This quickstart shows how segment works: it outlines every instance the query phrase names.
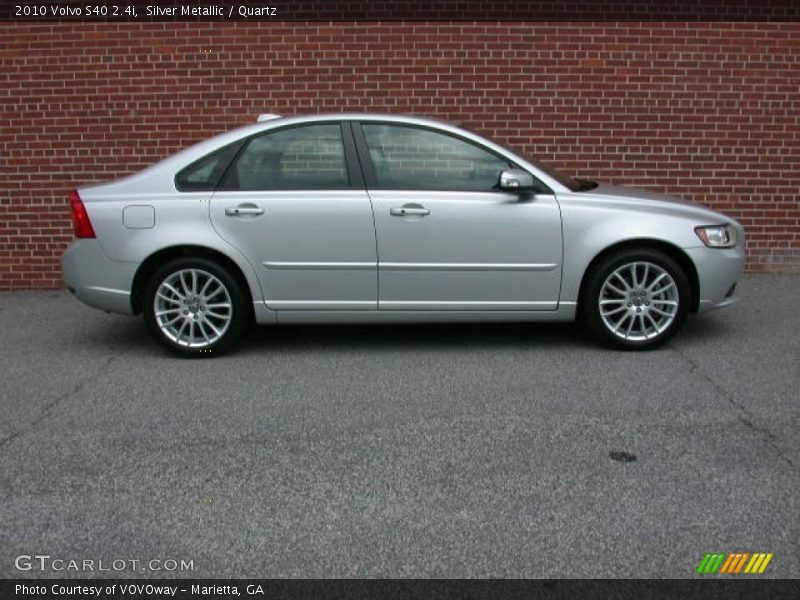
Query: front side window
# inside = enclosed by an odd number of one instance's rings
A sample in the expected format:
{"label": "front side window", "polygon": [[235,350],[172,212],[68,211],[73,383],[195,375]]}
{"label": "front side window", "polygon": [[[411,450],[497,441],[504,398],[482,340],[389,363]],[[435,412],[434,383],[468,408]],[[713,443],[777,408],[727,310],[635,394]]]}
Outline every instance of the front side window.
{"label": "front side window", "polygon": [[250,140],[228,172],[223,188],[227,190],[295,190],[348,188],[350,184],[347,169],[340,125],[334,123],[293,127],[266,133]]}
{"label": "front side window", "polygon": [[489,191],[497,188],[501,171],[510,168],[509,162],[483,148],[459,138],[439,132],[412,126],[364,123],[362,128],[374,169],[375,182],[378,187],[388,189],[478,191]]}

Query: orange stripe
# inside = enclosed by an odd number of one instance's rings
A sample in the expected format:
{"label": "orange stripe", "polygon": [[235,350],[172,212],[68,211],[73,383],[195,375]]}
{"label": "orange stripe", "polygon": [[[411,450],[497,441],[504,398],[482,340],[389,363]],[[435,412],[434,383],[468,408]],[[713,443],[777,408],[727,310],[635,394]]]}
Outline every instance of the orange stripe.
{"label": "orange stripe", "polygon": [[725,574],[723,573],[727,573],[729,566],[732,564],[735,554],[729,554],[727,558],[719,572]]}
{"label": "orange stripe", "polygon": [[741,557],[741,553],[734,553],[733,555],[733,559],[730,566],[729,565],[728,574],[733,573],[735,568],[738,563],[738,562]]}
{"label": "orange stripe", "polygon": [[737,574],[740,572],[745,563],[745,562],[750,555],[749,553],[743,553],[739,562],[734,572]]}

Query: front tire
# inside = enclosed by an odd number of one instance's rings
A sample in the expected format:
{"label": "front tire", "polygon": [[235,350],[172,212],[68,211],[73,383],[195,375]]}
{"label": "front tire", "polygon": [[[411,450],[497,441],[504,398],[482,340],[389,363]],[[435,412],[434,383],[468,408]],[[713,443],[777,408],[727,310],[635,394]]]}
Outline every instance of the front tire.
{"label": "front tire", "polygon": [[586,323],[595,334],[608,345],[622,349],[651,349],[663,344],[677,332],[688,315],[690,300],[690,287],[688,279],[680,265],[668,255],[655,249],[640,248],[620,251],[601,260],[588,275],[581,303],[581,313]]}
{"label": "front tire", "polygon": [[224,267],[213,261],[202,258],[179,258],[166,263],[153,274],[146,289],[143,309],[145,321],[156,338],[171,351],[179,356],[196,358],[220,355],[229,349],[240,336],[248,321],[246,307],[245,294],[235,277]]}

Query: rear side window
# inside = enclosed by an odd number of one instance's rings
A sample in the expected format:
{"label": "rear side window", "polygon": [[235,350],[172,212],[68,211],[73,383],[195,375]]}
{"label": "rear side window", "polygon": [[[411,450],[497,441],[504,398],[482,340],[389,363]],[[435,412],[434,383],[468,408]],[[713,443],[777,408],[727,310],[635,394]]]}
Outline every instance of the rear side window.
{"label": "rear side window", "polygon": [[251,139],[229,170],[222,187],[227,190],[255,191],[260,190],[296,190],[349,188],[350,186],[340,123],[310,125],[287,128],[267,133]]}
{"label": "rear side window", "polygon": [[175,181],[176,188],[181,191],[212,191],[216,188],[232,159],[241,146],[239,141],[202,158],[180,171],[176,176]]}

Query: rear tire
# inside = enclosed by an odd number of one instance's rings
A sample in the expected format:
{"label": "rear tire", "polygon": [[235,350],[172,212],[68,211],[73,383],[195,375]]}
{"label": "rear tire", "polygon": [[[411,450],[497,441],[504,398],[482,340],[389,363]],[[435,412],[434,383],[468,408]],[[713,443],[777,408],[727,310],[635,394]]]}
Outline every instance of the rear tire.
{"label": "rear tire", "polygon": [[229,270],[216,262],[205,258],[178,258],[165,264],[155,272],[146,286],[143,304],[144,318],[150,330],[161,343],[173,353],[183,357],[198,358],[220,355],[230,349],[241,335],[249,320],[244,290]]}
{"label": "rear tire", "polygon": [[688,278],[678,263],[668,255],[658,250],[646,248],[633,248],[620,251],[603,258],[587,276],[581,302],[581,315],[584,321],[600,340],[613,347],[627,350],[656,348],[668,340],[680,329],[688,314],[691,294]]}

